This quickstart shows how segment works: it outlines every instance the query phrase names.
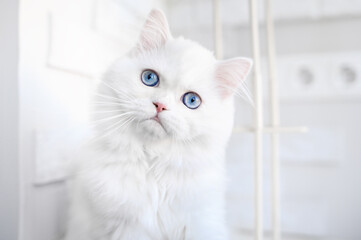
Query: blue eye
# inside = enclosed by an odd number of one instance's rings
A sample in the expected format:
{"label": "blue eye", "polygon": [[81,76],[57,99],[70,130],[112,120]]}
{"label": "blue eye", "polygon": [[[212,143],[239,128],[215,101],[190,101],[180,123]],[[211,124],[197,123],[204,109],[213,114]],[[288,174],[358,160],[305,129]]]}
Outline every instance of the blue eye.
{"label": "blue eye", "polygon": [[151,87],[156,86],[159,82],[159,78],[157,74],[154,71],[150,70],[144,70],[142,73],[141,78],[142,82],[146,85]]}
{"label": "blue eye", "polygon": [[199,107],[201,103],[201,99],[199,95],[196,93],[192,92],[188,92],[183,95],[183,99],[182,100],[185,106],[186,106],[191,109],[195,109]]}

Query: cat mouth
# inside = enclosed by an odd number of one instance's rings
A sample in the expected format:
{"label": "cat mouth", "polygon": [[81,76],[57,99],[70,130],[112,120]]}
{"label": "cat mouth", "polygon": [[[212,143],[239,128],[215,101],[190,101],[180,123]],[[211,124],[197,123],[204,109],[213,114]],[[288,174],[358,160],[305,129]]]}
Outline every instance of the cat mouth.
{"label": "cat mouth", "polygon": [[167,132],[162,123],[162,122],[159,117],[158,114],[153,117],[149,119],[156,122],[163,128],[163,129],[166,133]]}
{"label": "cat mouth", "polygon": [[151,119],[157,122],[161,125],[162,125],[161,122],[161,121],[158,116],[158,115],[155,116],[151,118]]}

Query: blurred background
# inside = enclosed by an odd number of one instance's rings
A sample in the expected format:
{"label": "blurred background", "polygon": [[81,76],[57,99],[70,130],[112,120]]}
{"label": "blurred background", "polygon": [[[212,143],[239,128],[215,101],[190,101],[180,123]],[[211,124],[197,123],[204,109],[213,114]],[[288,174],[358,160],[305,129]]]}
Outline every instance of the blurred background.
{"label": "blurred background", "polygon": [[[88,119],[88,100],[99,75],[109,63],[126,52],[134,45],[146,15],[155,6],[166,12],[174,37],[180,35],[197,41],[209,49],[214,50],[213,33],[213,8],[211,0],[0,0],[0,226],[0,240],[58,240],[63,233],[66,207],[65,183],[66,175],[64,170],[78,144],[86,135],[85,127]],[[308,126],[308,133],[281,134],[281,223],[283,239],[296,240],[322,239],[361,240],[361,16],[361,0],[273,0],[277,57],[277,68],[280,84],[281,124],[287,126]],[[227,196],[227,220],[232,231],[232,239],[252,239],[254,227],[253,204],[253,133],[234,133],[227,151],[227,164],[230,181]],[[223,32],[224,58],[239,56],[251,57],[248,0],[221,0],[220,4]],[[266,239],[270,239],[271,223],[270,160],[269,135],[264,135],[264,223]],[[263,2],[260,0],[261,40],[263,79],[265,91],[265,124],[269,123],[265,35]],[[243,99],[237,99],[236,126],[253,126],[253,109]]]}

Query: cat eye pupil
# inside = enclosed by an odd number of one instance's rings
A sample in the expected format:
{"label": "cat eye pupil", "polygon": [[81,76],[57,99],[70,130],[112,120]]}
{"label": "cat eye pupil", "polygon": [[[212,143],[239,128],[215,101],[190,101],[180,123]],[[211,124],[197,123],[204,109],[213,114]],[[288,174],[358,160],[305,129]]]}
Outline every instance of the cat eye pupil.
{"label": "cat eye pupil", "polygon": [[155,71],[151,70],[147,69],[149,70],[144,70],[141,75],[141,79],[143,83],[144,84],[151,87],[156,86],[159,84],[159,78]]}
{"label": "cat eye pupil", "polygon": [[184,94],[182,100],[184,105],[187,107],[191,109],[195,109],[199,107],[201,103],[201,99],[199,95],[197,93],[193,92],[188,92]]}

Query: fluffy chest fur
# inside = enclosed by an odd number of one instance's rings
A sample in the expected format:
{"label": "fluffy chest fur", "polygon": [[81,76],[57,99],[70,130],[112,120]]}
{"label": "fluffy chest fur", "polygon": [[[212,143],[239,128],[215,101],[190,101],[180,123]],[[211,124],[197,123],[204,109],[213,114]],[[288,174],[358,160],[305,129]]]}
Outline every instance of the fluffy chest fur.
{"label": "fluffy chest fur", "polygon": [[[205,221],[199,218],[212,219],[214,214],[218,215],[219,208],[223,203],[218,196],[222,194],[223,184],[223,171],[221,161],[222,153],[217,149],[205,151],[201,149],[191,148],[185,151],[177,146],[166,145],[167,149],[162,143],[156,150],[153,144],[149,148],[133,141],[123,147],[110,153],[99,149],[87,150],[95,161],[91,164],[87,161],[88,167],[82,166],[82,171],[76,176],[85,190],[86,202],[80,203],[85,206],[90,204],[92,206],[90,219],[95,220],[89,223],[91,231],[95,231],[99,235],[109,237],[104,239],[186,239],[192,233],[197,222]],[[208,204],[210,198],[218,202]],[[140,234],[138,238],[134,238],[135,234]]]}

